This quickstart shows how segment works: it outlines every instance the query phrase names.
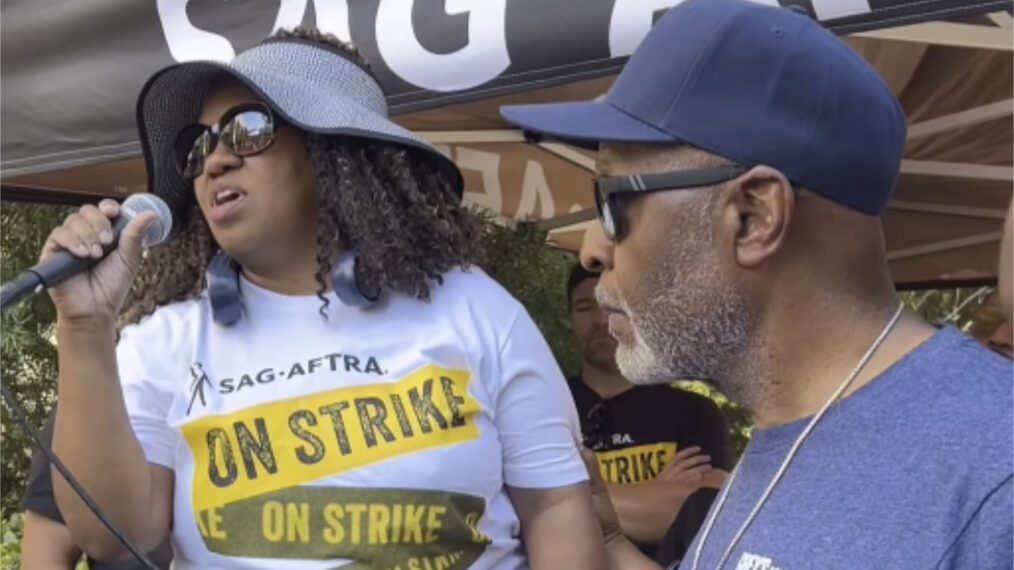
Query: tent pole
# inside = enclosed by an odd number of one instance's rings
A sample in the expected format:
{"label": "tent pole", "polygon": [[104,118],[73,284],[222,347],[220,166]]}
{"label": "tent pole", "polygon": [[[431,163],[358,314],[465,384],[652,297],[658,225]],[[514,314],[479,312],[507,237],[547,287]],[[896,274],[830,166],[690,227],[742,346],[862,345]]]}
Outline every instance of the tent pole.
{"label": "tent pole", "polygon": [[974,125],[1014,114],[1014,98],[980,106],[909,125],[907,140],[910,141],[945,132]]}
{"label": "tent pole", "polygon": [[958,249],[979,245],[997,242],[1001,241],[1002,235],[1001,231],[992,232],[911,247],[888,252],[887,257],[887,261],[895,261],[933,253]]}

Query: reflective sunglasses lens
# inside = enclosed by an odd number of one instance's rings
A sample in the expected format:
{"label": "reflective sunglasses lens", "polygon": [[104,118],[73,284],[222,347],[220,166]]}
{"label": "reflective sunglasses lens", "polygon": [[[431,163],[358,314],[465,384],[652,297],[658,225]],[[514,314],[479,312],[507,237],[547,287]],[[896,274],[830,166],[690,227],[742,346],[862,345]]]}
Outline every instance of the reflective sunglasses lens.
{"label": "reflective sunglasses lens", "polygon": [[180,163],[182,166],[182,173],[185,178],[195,178],[202,173],[205,161],[212,149],[212,137],[208,129],[205,129],[197,135],[192,144],[189,151],[182,159]]}
{"label": "reflective sunglasses lens", "polygon": [[614,239],[616,229],[610,201],[602,195],[596,186],[596,205],[598,212],[599,221],[607,238]]}
{"label": "reflective sunglasses lens", "polygon": [[221,141],[230,152],[238,156],[248,156],[265,150],[271,143],[274,136],[274,124],[271,116],[263,111],[252,110],[242,112],[233,117],[223,128],[220,137]]}
{"label": "reflective sunglasses lens", "polygon": [[605,208],[603,209],[602,222],[605,235],[610,239],[614,239],[616,235],[616,228],[612,205],[607,202]]}

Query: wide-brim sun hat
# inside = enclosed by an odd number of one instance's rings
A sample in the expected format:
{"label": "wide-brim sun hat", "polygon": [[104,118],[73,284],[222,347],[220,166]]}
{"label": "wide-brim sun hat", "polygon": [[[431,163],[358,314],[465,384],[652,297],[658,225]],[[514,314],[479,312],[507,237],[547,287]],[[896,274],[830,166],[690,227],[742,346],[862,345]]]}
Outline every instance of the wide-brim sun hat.
{"label": "wide-brim sun hat", "polygon": [[[459,199],[464,188],[460,172],[451,160],[418,136],[390,120],[384,94],[372,74],[347,54],[325,45],[301,39],[277,38],[265,42],[239,54],[230,61],[192,61],[174,65],[156,72],[142,88],[137,105],[137,121],[148,174],[148,190],[166,200],[177,222],[185,219],[193,203],[192,181],[185,180],[176,163],[174,144],[180,130],[198,120],[204,99],[215,83],[225,77],[231,77],[244,85],[271,107],[278,117],[301,130],[324,135],[345,136],[390,143],[421,151],[445,174]],[[184,224],[174,223],[174,227],[179,228]]]}

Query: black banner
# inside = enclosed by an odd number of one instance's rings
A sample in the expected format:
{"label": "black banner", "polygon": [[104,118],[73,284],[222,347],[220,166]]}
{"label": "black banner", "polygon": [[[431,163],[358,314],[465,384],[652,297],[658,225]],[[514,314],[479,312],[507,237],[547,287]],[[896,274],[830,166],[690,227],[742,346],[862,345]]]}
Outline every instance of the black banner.
{"label": "black banner", "polygon": [[[614,73],[662,13],[678,0],[149,0],[9,0],[3,3],[0,25],[2,168],[5,177],[138,156],[134,118],[135,98],[144,80],[154,71],[175,62],[196,59],[225,59],[267,37],[275,28],[311,24],[353,42],[366,54],[382,82],[393,114]],[[1009,9],[1011,0],[756,0],[766,4],[801,5],[831,29],[844,33]]]}

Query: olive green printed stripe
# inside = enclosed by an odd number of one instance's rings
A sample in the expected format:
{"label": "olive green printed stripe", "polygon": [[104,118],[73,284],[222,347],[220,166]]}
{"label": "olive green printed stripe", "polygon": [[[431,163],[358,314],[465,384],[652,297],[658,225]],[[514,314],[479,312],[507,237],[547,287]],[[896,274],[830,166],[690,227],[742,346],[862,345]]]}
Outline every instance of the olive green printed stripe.
{"label": "olive green printed stripe", "polygon": [[492,540],[477,528],[485,510],[485,502],[479,497],[451,492],[399,489],[315,487],[303,486],[273,492],[198,513],[196,521],[207,548],[213,552],[228,556],[286,559],[345,560],[353,562],[339,567],[346,570],[464,570],[479,557]]}

